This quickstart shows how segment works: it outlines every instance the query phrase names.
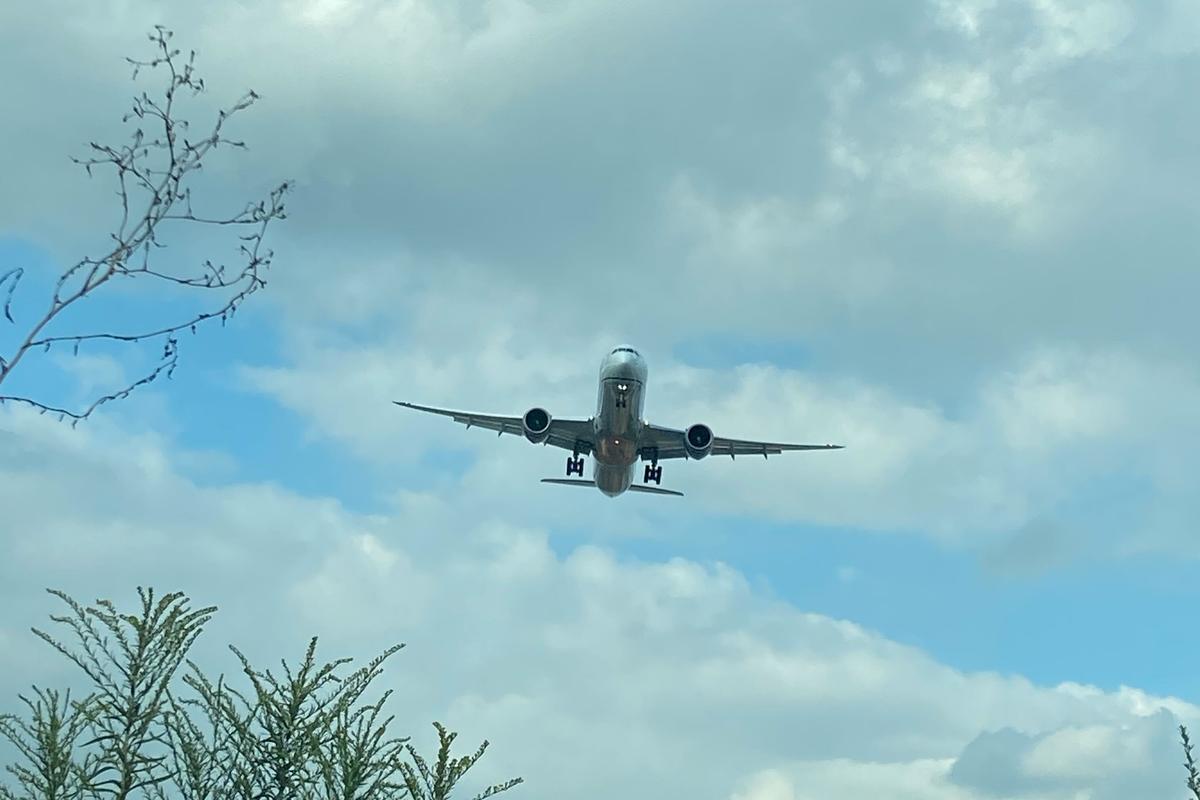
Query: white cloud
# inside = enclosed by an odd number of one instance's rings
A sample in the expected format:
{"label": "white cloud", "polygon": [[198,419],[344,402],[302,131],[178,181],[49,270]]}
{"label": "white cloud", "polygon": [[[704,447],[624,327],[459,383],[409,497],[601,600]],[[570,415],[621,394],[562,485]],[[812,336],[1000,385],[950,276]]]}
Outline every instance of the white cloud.
{"label": "white cloud", "polygon": [[746,790],[734,794],[732,800],[795,800],[796,796],[791,783],[786,777],[775,770],[768,770],[756,775]]}
{"label": "white cloud", "polygon": [[[1037,528],[1088,524],[1092,551],[1113,555],[1133,544],[1171,550],[1190,547],[1186,535],[1146,519],[1145,527],[1115,529],[1101,519],[1080,520],[1061,510],[1098,482],[1122,478],[1151,485],[1147,506],[1181,510],[1194,507],[1178,477],[1190,432],[1200,431],[1200,377],[1180,363],[1147,359],[1126,351],[1043,346],[996,369],[984,371],[953,409],[853,378],[756,364],[721,370],[686,367],[651,349],[646,419],[675,428],[704,420],[721,436],[847,444],[847,450],[763,459],[716,459],[666,464],[667,483],[688,493],[684,514],[747,513],[776,519],[925,534],[963,547],[1015,545],[1023,537],[1059,544],[1040,549],[1048,562],[1071,554],[1070,540],[1042,537]],[[522,291],[490,286],[483,292],[490,304],[472,312],[471,343],[458,343],[457,321],[417,313],[404,337],[431,344],[423,353],[407,352],[402,341],[338,346],[298,343],[292,366],[249,369],[250,383],[311,420],[313,433],[348,446],[377,465],[409,475],[429,452],[448,449],[473,454],[460,481],[445,472],[445,489],[462,493],[462,504],[514,509],[547,525],[567,506],[587,499],[550,494],[533,480],[561,469],[562,454],[485,434],[390,405],[395,398],[489,413],[518,413],[539,404],[559,416],[589,417],[593,413],[597,356],[626,335],[553,337],[562,322],[554,308],[539,307]],[[460,285],[437,290],[416,308],[444,308]],[[631,526],[653,528],[635,500]],[[612,503],[598,511],[607,522]]]}
{"label": "white cloud", "polygon": [[[317,1],[160,8],[144,1],[104,5],[60,1],[48,10],[13,3],[0,9],[0,66],[23,79],[0,84],[0,101],[13,112],[0,158],[11,191],[0,197],[3,227],[70,255],[101,227],[107,186],[81,181],[62,160],[94,132],[103,139],[129,93],[121,61],[160,12],[199,53],[215,102],[253,85],[265,98],[242,125],[252,156],[214,162],[210,186],[218,196],[284,175],[300,179],[269,294],[283,308],[286,363],[251,365],[247,379],[400,488],[373,516],[267,484],[199,486],[185,476],[212,459],[150,434],[135,436],[101,419],[77,432],[6,411],[0,461],[5,619],[0,624],[0,676],[9,683],[63,675],[23,632],[51,607],[32,595],[43,583],[118,600],[137,582],[171,582],[225,607],[211,635],[272,659],[317,631],[335,653],[369,654],[401,638],[411,644],[389,674],[412,730],[434,716],[495,745],[480,780],[524,773],[536,795],[792,800],[857,795],[962,800],[994,793],[1061,800],[1117,790],[1145,797],[1176,757],[1160,709],[1195,720],[1195,707],[1135,690],[1036,686],[1018,676],[962,672],[859,626],[766,600],[732,567],[679,558],[639,563],[593,543],[669,535],[721,512],[922,534],[959,546],[980,546],[999,569],[1027,569],[1070,556],[1079,541],[1108,554],[1145,549],[1192,552],[1200,382],[1184,343],[1195,341],[1181,233],[1164,211],[1188,208],[1189,183],[1162,142],[1144,142],[1137,120],[1158,119],[1152,88],[1194,44],[1138,41],[1124,4],[941,2],[932,8],[946,35],[841,18],[831,5],[802,18],[733,12],[727,4],[473,3]],[[515,413],[537,402],[560,414],[590,414],[598,356],[615,341],[634,339],[651,355],[650,418],[668,425],[704,420],[728,435],[844,441],[847,451],[668,465],[668,480],[690,494],[681,505],[630,495],[618,501],[534,483],[561,469],[562,455],[394,408],[392,398]],[[670,357],[675,344],[712,333],[800,340],[824,361],[811,370],[687,368]],[[1083,502],[1112,479],[1145,488],[1145,505],[1109,520],[1110,505]],[[103,362],[78,361],[79,377],[102,385],[118,376]],[[453,445],[462,464],[437,466],[426,459]],[[594,544],[565,547],[565,519]],[[1147,70],[1122,84],[1129,59]]]}
{"label": "white cloud", "polygon": [[[528,287],[526,302],[561,307],[559,329],[612,324],[668,345],[701,332],[800,338],[829,349],[831,357],[888,373],[890,381],[933,370],[942,392],[946,374],[1013,357],[1044,341],[1128,342],[1193,336],[1191,315],[1153,313],[1189,288],[1178,258],[1137,254],[1182,239],[1134,231],[1109,247],[1124,225],[1151,225],[1158,207],[1183,209],[1192,194],[1163,147],[1147,143],[1139,125],[1178,105],[1123,78],[1122,58],[1145,66],[1137,81],[1174,76],[1181,64],[1125,32],[1120,4],[944,2],[931,7],[936,33],[914,14],[910,25],[882,15],[850,24],[833,8],[745,15],[717,3],[619,6],[601,3],[413,2],[230,4],[200,17],[186,5],[163,11],[185,45],[197,44],[213,103],[253,85],[264,99],[236,125],[253,150],[214,162],[205,196],[238,196],[279,176],[299,179],[290,219],[276,230],[277,267],[262,301],[278,300],[298,326],[366,319],[399,329],[411,313],[441,313],[469,323],[495,287]],[[4,101],[18,110],[0,168],[22,190],[0,212],[15,230],[73,257],[86,232],[96,241],[107,185],[59,169],[85,136],[109,131],[129,92],[120,55],[137,50],[141,30],[159,10],[139,1],[106,8],[60,0],[53,15],[5,7],[3,59],[28,80],[6,84]],[[429,275],[458,272],[461,292],[436,295],[448,304],[430,312],[405,300]],[[614,310],[594,311],[614,285],[643,287]],[[55,210],[82,196],[66,235],[57,230]],[[1036,80],[1013,77],[1030,53],[1040,58]],[[70,95],[83,78],[87,91],[75,103],[45,104],[40,98]],[[1153,166],[1153,191],[1133,192]],[[59,52],[75,53],[70,71],[54,59]],[[1138,113],[1112,112],[1143,97]]]}
{"label": "white cloud", "polygon": [[[0,461],[0,503],[17,513],[5,527],[4,603],[14,624],[41,623],[50,604],[29,600],[39,583],[61,586],[82,599],[101,595],[124,601],[135,583],[190,590],[195,600],[223,606],[202,649],[204,661],[221,665],[220,645],[231,640],[259,660],[294,654],[308,634],[321,634],[324,654],[364,656],[398,640],[410,645],[387,673],[404,727],[419,734],[429,718],[443,718],[469,741],[487,737],[496,744],[477,777],[482,782],[520,773],[539,794],[581,797],[725,796],[766,800],[840,795],[891,784],[897,798],[969,798],[981,779],[968,769],[952,787],[945,777],[985,732],[1010,727],[1026,733],[1009,761],[1020,781],[1052,777],[1069,789],[1095,787],[1115,774],[1128,786],[1152,785],[1175,757],[1174,743],[1139,738],[1171,721],[1162,709],[1191,722],[1199,710],[1177,699],[1077,686],[1039,687],[1020,677],[960,672],[871,631],[761,597],[735,569],[683,559],[641,563],[589,544],[556,555],[545,533],[425,492],[398,494],[393,511],[374,516],[353,515],[331,500],[301,497],[269,486],[235,485],[200,488],[180,475],[162,443],[142,437],[122,451],[112,446],[124,433],[103,423],[69,436],[41,418],[10,412],[3,419],[11,443]],[[6,693],[25,681],[61,681],[65,671],[30,636],[15,636],[0,655]],[[1103,774],[1088,771],[1098,748],[1113,756]],[[1061,800],[1073,796],[1055,784],[1043,796]]]}
{"label": "white cloud", "polygon": [[946,775],[952,763],[949,759],[923,759],[910,762],[857,762],[849,760],[834,760],[796,764],[764,771],[750,779],[744,792],[733,795],[732,800],[818,800],[838,796],[884,796],[901,800],[969,800],[979,796],[947,782]]}
{"label": "white cloud", "polygon": [[935,204],[960,224],[995,224],[1018,240],[1035,241],[1058,238],[1089,225],[1089,213],[1107,197],[1104,187],[1123,172],[1113,120],[1093,120],[1079,91],[1077,74],[1084,69],[1096,84],[1088,93],[1104,97],[1116,84],[1100,75],[1131,59],[1144,58],[1146,52],[1129,44],[1136,20],[1131,5],[1120,0],[1100,3],[1045,0],[1002,4],[989,0],[938,0],[931,4],[934,22],[960,40],[910,42],[905,59],[887,58],[888,68],[880,68],[879,47],[845,55],[825,79],[835,101],[827,125],[830,163],[859,178],[872,173],[885,212],[914,198]]}
{"label": "white cloud", "polygon": [[968,746],[951,770],[950,776],[957,784],[995,796],[1024,796],[1032,794],[1055,796],[1079,796],[1107,800],[1139,795],[1154,796],[1172,794],[1179,780],[1167,767],[1172,749],[1178,745],[1176,723],[1167,712],[1116,723],[1072,725],[1053,732],[1031,735],[1008,729],[983,734]]}
{"label": "white cloud", "polygon": [[936,19],[945,24],[958,29],[965,35],[973,39],[979,37],[984,17],[993,11],[998,4],[996,0],[937,0],[933,4]]}
{"label": "white cloud", "polygon": [[[877,69],[867,74],[849,60],[843,68],[856,78],[852,101],[840,89],[828,125],[829,161],[860,179],[870,173],[886,204],[902,203],[908,194],[943,199],[952,209],[961,204],[978,209],[1020,238],[1054,236],[1082,221],[1075,208],[1060,205],[1065,194],[1074,194],[1089,181],[1098,180],[1097,165],[1108,163],[1112,151],[1102,132],[1075,121],[1062,104],[1009,78],[1012,67],[1002,57],[949,60],[930,54],[912,69],[892,74]],[[847,79],[833,76],[834,83]]]}
{"label": "white cloud", "polygon": [[[948,779],[989,731],[1014,726],[1019,738],[999,742],[1022,796],[1072,797],[1108,780],[1139,782],[1165,747],[1142,719],[1165,705],[1182,717],[1195,709],[1133,691],[1035,687],[1018,678],[958,672],[859,627],[765,602],[734,569],[681,559],[639,564],[592,546],[557,554],[548,532],[581,515],[589,537],[666,536],[717,511],[924,534],[958,546],[980,546],[999,569],[1028,569],[1070,557],[1079,541],[1108,554],[1150,549],[1190,552],[1200,383],[1182,342],[1194,341],[1194,315],[1167,313],[1190,294],[1170,237],[1154,237],[1155,207],[1127,189],[1148,163],[1164,175],[1153,197],[1187,197],[1186,171],[1138,139],[1137,114],[1119,120],[1088,104],[1132,58],[1151,78],[1174,73],[1183,44],[1142,51],[1125,4],[941,2],[933,10],[949,39],[834,22],[730,13],[716,4],[617,7],[601,3],[373,3],[324,0],[167,12],[185,45],[197,44],[214,98],[255,86],[265,97],[240,130],[255,148],[250,158],[215,162],[212,175],[232,192],[278,175],[301,180],[269,293],[285,311],[286,363],[252,365],[248,380],[399,486],[388,512],[370,517],[269,485],[198,487],[180,474],[210,459],[97,423],[77,433],[10,415],[0,463],[11,611],[0,632],[0,675],[33,676],[45,667],[17,632],[46,609],[21,597],[43,582],[114,596],[145,575],[171,579],[226,606],[220,636],[246,642],[258,616],[294,620],[251,646],[272,656],[315,628],[356,653],[408,638],[400,674],[418,676],[402,697],[419,718],[450,714],[468,738],[493,737],[497,773],[522,772],[548,795],[705,796],[779,800],[863,793],[957,800],[997,784]],[[119,56],[135,50],[152,5],[60,3],[52,14],[15,5],[0,10],[1,59],[23,79],[0,87],[13,118],[0,167],[17,190],[0,198],[4,227],[68,253],[98,229],[103,187],[69,176],[61,159],[118,114],[128,90]],[[633,339],[651,354],[650,418],[672,426],[702,419],[728,435],[844,441],[842,452],[668,465],[668,481],[689,492],[684,504],[576,493],[534,483],[561,470],[561,455],[393,408],[393,398],[516,414],[536,402],[559,414],[590,414],[598,355],[615,341]],[[713,332],[801,340],[825,360],[814,370],[685,368],[669,355],[676,343]],[[1076,513],[1110,479],[1149,487],[1137,514]],[[76,361],[80,378],[103,385],[119,376],[105,362]],[[699,758],[714,729],[731,733],[725,760]],[[452,446],[462,465],[433,467],[424,458]]]}
{"label": "white cloud", "polygon": [[1123,0],[1107,0],[1103,2],[1072,0],[1031,0],[1030,6],[1034,13],[1037,36],[1036,43],[1026,51],[1017,72],[1018,77],[1029,76],[1071,60],[1107,53],[1121,44],[1133,30],[1135,19],[1133,8]]}
{"label": "white cloud", "polygon": [[1145,741],[1132,740],[1122,736],[1122,730],[1107,726],[1087,726],[1057,731],[1038,742],[1023,758],[1023,768],[1032,777],[1062,777],[1088,781],[1104,778],[1114,771],[1125,771],[1149,766],[1150,760]]}
{"label": "white cloud", "polygon": [[1133,7],[1123,0],[1103,0],[1099,2],[1085,2],[1078,0],[1028,0],[1020,3],[1002,4],[992,0],[936,0],[932,3],[936,20],[973,40],[1001,35],[1015,14],[1028,14],[1029,24],[1021,29],[1026,43],[1017,52],[1019,60],[1017,76],[1025,78],[1078,58],[1106,53],[1119,46],[1131,33],[1134,23]]}

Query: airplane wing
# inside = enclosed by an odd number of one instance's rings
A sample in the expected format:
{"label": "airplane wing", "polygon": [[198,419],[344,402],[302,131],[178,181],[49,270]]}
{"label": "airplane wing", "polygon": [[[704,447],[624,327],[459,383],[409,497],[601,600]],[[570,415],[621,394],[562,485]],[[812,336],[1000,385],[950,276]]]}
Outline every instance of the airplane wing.
{"label": "airplane wing", "polygon": [[[503,416],[460,411],[425,406],[399,401],[393,401],[396,405],[416,410],[448,417],[469,427],[478,427],[494,431],[501,435],[505,433],[523,436],[522,416]],[[571,451],[578,449],[579,454],[590,454],[594,448],[592,420],[566,419],[551,418],[548,437],[545,443]]]}
{"label": "airplane wing", "polygon": [[[787,451],[823,450],[842,449],[842,445],[822,444],[796,444],[765,442],[725,438],[714,436],[711,455],[729,456],[734,459],[737,455],[777,455]],[[650,448],[657,448],[659,460],[686,458],[685,431],[650,425],[646,425],[643,430],[642,447],[643,452]]]}

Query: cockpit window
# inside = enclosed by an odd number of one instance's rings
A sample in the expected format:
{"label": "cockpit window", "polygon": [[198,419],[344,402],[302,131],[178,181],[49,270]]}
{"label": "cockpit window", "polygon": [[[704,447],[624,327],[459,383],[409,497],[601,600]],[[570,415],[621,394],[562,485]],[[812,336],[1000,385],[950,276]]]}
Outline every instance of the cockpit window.
{"label": "cockpit window", "polygon": [[639,355],[635,349],[627,347],[617,347],[612,351],[612,355],[613,354],[624,352],[630,353],[636,356]]}

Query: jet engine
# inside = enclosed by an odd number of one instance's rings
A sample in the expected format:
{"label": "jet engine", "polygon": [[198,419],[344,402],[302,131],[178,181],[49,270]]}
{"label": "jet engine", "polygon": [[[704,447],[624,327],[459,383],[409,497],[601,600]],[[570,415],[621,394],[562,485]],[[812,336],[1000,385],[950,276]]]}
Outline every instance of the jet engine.
{"label": "jet engine", "polygon": [[693,459],[699,460],[709,455],[712,449],[714,438],[711,429],[706,425],[697,423],[691,426],[685,431],[685,448],[688,456]]}
{"label": "jet engine", "polygon": [[522,418],[523,433],[528,440],[535,444],[543,443],[548,439],[551,422],[551,417],[547,411],[541,408],[536,407],[527,411]]}

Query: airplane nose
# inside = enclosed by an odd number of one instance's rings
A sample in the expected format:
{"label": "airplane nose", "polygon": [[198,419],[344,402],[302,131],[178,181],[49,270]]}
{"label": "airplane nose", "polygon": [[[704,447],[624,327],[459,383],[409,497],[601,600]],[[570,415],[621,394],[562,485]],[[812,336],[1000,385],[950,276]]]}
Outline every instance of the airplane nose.
{"label": "airplane nose", "polygon": [[605,377],[610,378],[617,378],[631,380],[638,380],[638,362],[636,358],[627,354],[621,353],[613,356],[606,365],[605,373]]}
{"label": "airplane nose", "polygon": [[645,364],[638,354],[625,349],[621,348],[612,352],[604,361],[602,365],[602,379],[623,379],[628,381],[645,383]]}

